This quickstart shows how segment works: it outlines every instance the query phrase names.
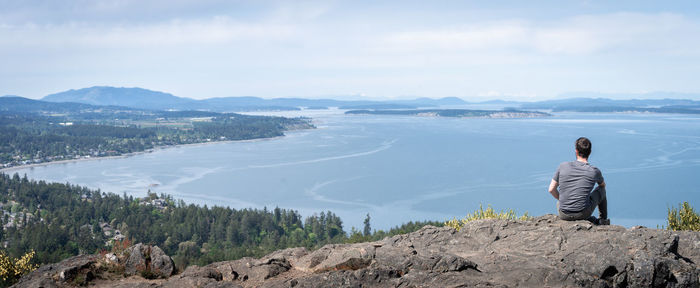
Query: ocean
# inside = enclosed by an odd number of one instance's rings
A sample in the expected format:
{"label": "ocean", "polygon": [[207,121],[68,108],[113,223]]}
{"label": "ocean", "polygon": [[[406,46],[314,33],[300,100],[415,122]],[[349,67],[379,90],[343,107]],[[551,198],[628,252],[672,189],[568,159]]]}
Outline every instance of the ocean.
{"label": "ocean", "polygon": [[92,160],[17,169],[8,173],[25,174],[32,179],[71,183],[115,193],[144,197],[148,191],[169,194],[188,203],[237,208],[288,208],[297,210],[305,216],[330,209],[344,220],[346,232],[353,226],[359,228],[369,212],[373,229],[387,229],[407,221],[459,219],[481,205],[538,215],[556,212],[556,202],[546,190],[558,163],[575,160],[574,142],[580,135],[590,138],[594,146],[589,162],[601,170],[606,179],[611,223],[629,227],[639,225],[655,228],[664,224],[668,208],[686,200],[696,207],[700,202],[700,119],[696,116],[664,114],[556,113],[552,117],[525,119],[493,119],[360,115],[344,115],[339,109],[277,113],[287,116],[310,115],[319,129],[288,132],[286,136],[274,139],[173,147],[123,158]]}

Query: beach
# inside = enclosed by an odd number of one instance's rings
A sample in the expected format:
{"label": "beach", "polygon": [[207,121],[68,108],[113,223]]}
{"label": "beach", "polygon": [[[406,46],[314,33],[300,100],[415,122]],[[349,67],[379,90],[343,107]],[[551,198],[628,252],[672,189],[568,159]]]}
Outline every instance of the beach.
{"label": "beach", "polygon": [[109,156],[95,156],[97,157],[89,156],[81,156],[81,158],[60,160],[13,166],[0,169],[0,173],[10,174],[15,171],[22,170],[28,168],[40,167],[59,164],[63,164],[79,162],[101,160],[126,158],[137,155],[149,153],[160,150],[182,147],[189,147],[205,145],[231,143],[236,142],[241,143],[273,140],[284,137],[284,135],[280,136],[266,138],[262,138],[239,140],[229,140],[213,141],[194,143],[171,145],[159,146],[142,151],[126,153],[125,154]]}

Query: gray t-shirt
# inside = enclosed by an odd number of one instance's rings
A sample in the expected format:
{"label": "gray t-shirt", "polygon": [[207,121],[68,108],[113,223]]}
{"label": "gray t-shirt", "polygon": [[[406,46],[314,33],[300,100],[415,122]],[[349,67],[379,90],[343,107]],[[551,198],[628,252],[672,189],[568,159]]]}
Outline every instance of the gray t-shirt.
{"label": "gray t-shirt", "polygon": [[599,169],[587,163],[576,161],[561,163],[552,178],[559,183],[559,201],[560,209],[566,212],[578,212],[583,210],[590,206],[590,200],[589,196],[595,185],[602,183],[604,179]]}

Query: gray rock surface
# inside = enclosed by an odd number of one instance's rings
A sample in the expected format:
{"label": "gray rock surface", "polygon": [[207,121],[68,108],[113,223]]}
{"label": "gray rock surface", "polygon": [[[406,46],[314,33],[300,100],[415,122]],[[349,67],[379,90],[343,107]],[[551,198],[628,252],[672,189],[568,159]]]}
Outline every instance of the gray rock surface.
{"label": "gray rock surface", "polygon": [[150,255],[150,251],[148,251],[148,246],[139,243],[126,249],[123,254],[126,258],[124,263],[125,267],[125,275],[134,275],[141,271],[146,269],[146,255]]}
{"label": "gray rock surface", "polygon": [[122,258],[126,258],[124,264],[125,276],[136,275],[145,271],[149,271],[153,277],[160,278],[166,278],[171,276],[174,271],[174,263],[170,256],[165,254],[163,250],[156,246],[145,245],[140,243],[126,249],[122,254]]}
{"label": "gray rock surface", "polygon": [[[137,286],[147,282],[149,287],[473,287],[517,287],[700,287],[700,232],[679,232],[635,227],[628,229],[618,226],[595,226],[586,221],[567,222],[558,220],[553,214],[526,221],[484,220],[469,222],[460,232],[450,228],[425,227],[417,232],[401,235],[370,243],[328,245],[312,252],[302,248],[287,249],[275,252],[260,259],[247,258],[215,263],[202,267],[192,266],[182,273],[166,279],[150,280],[130,278],[126,280],[99,280],[90,283],[96,287]],[[46,266],[32,273],[44,275],[58,272],[57,268],[47,270]],[[39,283],[38,278],[26,277],[20,283]],[[64,286],[67,282],[54,279],[49,285]],[[18,283],[18,287],[38,287],[33,285]]]}
{"label": "gray rock surface", "polygon": [[150,252],[150,271],[155,275],[159,277],[166,278],[172,275],[175,269],[174,261],[161,249],[157,246],[152,246]]}
{"label": "gray rock surface", "polygon": [[96,255],[81,255],[72,257],[57,263],[41,266],[41,267],[22,278],[12,287],[60,287],[80,285],[86,283],[96,277],[94,270],[100,257]]}

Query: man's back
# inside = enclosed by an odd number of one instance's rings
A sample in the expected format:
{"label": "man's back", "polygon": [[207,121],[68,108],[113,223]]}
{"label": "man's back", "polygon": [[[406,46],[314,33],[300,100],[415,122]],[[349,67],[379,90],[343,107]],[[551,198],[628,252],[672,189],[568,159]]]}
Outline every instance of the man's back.
{"label": "man's back", "polygon": [[601,184],[604,180],[602,174],[599,169],[587,163],[578,161],[567,162],[561,163],[554,175],[553,180],[558,182],[559,186],[559,200],[560,210],[567,212],[578,212],[587,208],[591,205],[589,196],[596,183]]}

